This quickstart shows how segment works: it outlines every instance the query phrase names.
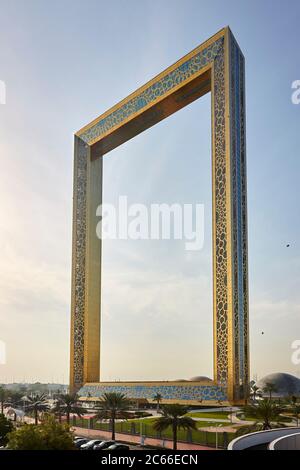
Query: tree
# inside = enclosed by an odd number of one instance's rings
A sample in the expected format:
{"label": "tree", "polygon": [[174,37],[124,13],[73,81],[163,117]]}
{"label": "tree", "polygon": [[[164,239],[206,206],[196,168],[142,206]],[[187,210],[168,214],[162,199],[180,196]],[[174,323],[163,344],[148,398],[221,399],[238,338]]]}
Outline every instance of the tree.
{"label": "tree", "polygon": [[289,400],[291,401],[292,405],[296,405],[298,400],[298,397],[295,395],[291,393],[290,395],[289,393]]}
{"label": "tree", "polygon": [[96,416],[96,419],[105,420],[110,420],[112,433],[112,440],[115,440],[115,419],[126,419],[130,417],[128,410],[130,406],[130,402],[124,394],[112,392],[103,394],[100,404],[100,407]]}
{"label": "tree", "polygon": [[159,410],[161,399],[162,401],[162,395],[159,393],[157,393],[153,398],[154,402],[155,400],[157,404],[157,411]]}
{"label": "tree", "polygon": [[278,423],[280,420],[280,415],[282,411],[281,407],[275,403],[268,399],[264,399],[255,404],[244,407],[244,411],[245,415],[256,419],[254,426],[257,427],[262,422],[262,429],[267,430],[272,429],[272,423],[274,422]]}
{"label": "tree", "polygon": [[7,405],[14,407],[18,407],[21,403],[22,402],[21,397],[22,399],[22,393],[16,390],[7,390],[7,402],[6,400]]}
{"label": "tree", "polygon": [[53,450],[70,450],[74,449],[73,435],[68,424],[63,424],[59,423],[55,420],[54,416],[48,415],[43,419],[41,427],[41,431],[43,439],[46,444],[46,449]]}
{"label": "tree", "polygon": [[4,407],[6,404],[6,403],[8,396],[8,390],[3,387],[0,387],[0,396],[1,410],[1,414],[4,414]]}
{"label": "tree", "polygon": [[54,415],[54,416],[58,417],[58,420],[60,424],[62,421],[62,415],[64,414],[64,410],[61,401],[58,399],[57,398],[54,408],[51,409],[51,411]]}
{"label": "tree", "polygon": [[263,392],[269,394],[269,399],[272,400],[272,394],[277,392],[277,388],[275,384],[271,383],[266,383],[264,389],[263,387]]}
{"label": "tree", "polygon": [[293,404],[292,405],[292,414],[294,418],[295,418],[297,423],[297,427],[299,426],[300,410],[300,405],[296,403],[295,403]]}
{"label": "tree", "polygon": [[58,399],[54,408],[52,411],[59,416],[59,421],[61,421],[61,417],[62,415],[66,415],[68,425],[70,422],[70,414],[72,413],[77,414],[80,418],[85,412],[85,411],[81,406],[77,405],[78,398],[76,394],[70,395],[71,394],[66,394],[64,395],[60,395],[59,399]]}
{"label": "tree", "polygon": [[31,397],[26,397],[28,398],[26,407],[26,411],[33,411],[35,420],[35,425],[39,424],[38,423],[38,420],[39,412],[44,411],[44,412],[49,410],[49,406],[47,402],[47,397],[44,393],[40,395],[35,395]]}
{"label": "tree", "polygon": [[48,390],[48,388],[46,384],[43,384],[39,382],[35,382],[35,383],[28,386],[28,392],[31,392],[35,394],[47,394]]}
{"label": "tree", "polygon": [[0,443],[1,445],[5,445],[7,442],[7,435],[13,430],[13,426],[12,422],[8,419],[2,414],[0,414]]}
{"label": "tree", "polygon": [[9,434],[8,435],[8,441],[7,448],[14,450],[46,450],[46,445],[43,439],[42,435],[40,431],[40,427],[32,424],[26,424],[22,426]]}
{"label": "tree", "polygon": [[177,443],[178,429],[192,430],[196,429],[196,425],[194,420],[192,418],[185,416],[188,410],[186,407],[179,404],[171,404],[169,405],[163,405],[161,411],[162,416],[156,419],[153,426],[156,431],[161,432],[165,430],[169,427],[173,428],[172,429],[173,439],[173,449],[177,451]]}
{"label": "tree", "polygon": [[8,436],[8,443],[7,448],[15,450],[70,450],[74,449],[73,436],[69,429],[68,425],[57,423],[53,416],[46,416],[40,425],[36,426],[32,424],[26,424],[12,432]]}

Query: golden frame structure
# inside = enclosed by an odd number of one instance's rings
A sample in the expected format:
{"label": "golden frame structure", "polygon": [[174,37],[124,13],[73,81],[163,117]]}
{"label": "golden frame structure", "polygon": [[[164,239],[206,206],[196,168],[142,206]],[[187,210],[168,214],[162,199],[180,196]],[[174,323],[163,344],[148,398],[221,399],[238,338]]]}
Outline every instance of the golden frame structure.
{"label": "golden frame structure", "polygon": [[[245,78],[244,57],[231,31],[226,27],[75,134],[74,172],[72,281],[70,377],[70,388],[77,391],[84,385],[95,384],[114,387],[114,384],[99,383],[100,369],[101,254],[101,241],[96,235],[96,209],[102,203],[103,155],[207,93],[211,90],[212,128],[213,258],[214,373],[214,381],[201,390],[201,383],[194,384],[204,401],[225,399],[230,402],[241,403],[247,398],[249,377],[248,280],[246,155],[245,145]],[[191,396],[197,400],[197,391]],[[151,383],[144,383],[145,387],[151,387]],[[167,382],[170,386],[175,383]]]}

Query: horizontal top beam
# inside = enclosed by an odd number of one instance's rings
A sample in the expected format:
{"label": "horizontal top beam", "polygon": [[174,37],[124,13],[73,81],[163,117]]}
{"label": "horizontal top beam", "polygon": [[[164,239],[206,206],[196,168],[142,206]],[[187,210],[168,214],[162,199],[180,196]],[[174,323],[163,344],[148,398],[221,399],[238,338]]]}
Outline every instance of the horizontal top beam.
{"label": "horizontal top beam", "polygon": [[[229,28],[227,26],[196,48],[117,104],[111,108],[77,132],[76,136],[80,138],[87,144],[92,146],[96,143],[100,154],[106,153],[140,132],[153,125],[205,93],[211,88],[205,81],[209,80],[208,72],[214,60],[221,48],[224,37]],[[170,96],[176,93],[177,104],[171,102]],[[180,98],[180,94],[187,97],[187,102],[184,103],[184,98]],[[188,86],[192,82],[197,79],[198,83]],[[144,114],[147,120],[138,119]],[[198,77],[207,73],[202,80]],[[135,125],[130,121],[135,121]],[[123,127],[122,133],[119,131]]]}

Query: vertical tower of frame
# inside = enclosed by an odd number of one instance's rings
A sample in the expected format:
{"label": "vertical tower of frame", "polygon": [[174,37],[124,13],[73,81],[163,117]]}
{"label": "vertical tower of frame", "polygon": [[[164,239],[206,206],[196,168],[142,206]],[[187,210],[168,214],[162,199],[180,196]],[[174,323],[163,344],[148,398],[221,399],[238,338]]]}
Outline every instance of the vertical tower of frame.
{"label": "vertical tower of frame", "polygon": [[233,399],[237,401],[244,399],[248,395],[249,372],[248,305],[248,251],[247,228],[247,195],[246,162],[245,121],[245,62],[244,57],[231,31],[228,39],[229,59],[229,84],[230,106],[229,110],[230,120],[230,157],[231,161],[232,221],[233,230],[232,241],[232,262],[233,310],[234,352],[233,365],[234,380]]}
{"label": "vertical tower of frame", "polygon": [[247,211],[246,155],[245,150],[245,85],[244,58],[230,29],[226,28],[219,52],[214,59],[212,67],[212,147],[213,221],[213,262],[214,284],[214,380],[226,387],[229,400],[239,402],[247,397],[247,387],[249,379],[248,311]]}
{"label": "vertical tower of frame", "polygon": [[75,136],[74,155],[73,208],[73,234],[71,320],[70,363],[70,390],[77,391],[85,382],[98,382],[100,373],[100,347],[101,271],[101,240],[96,235],[96,209],[102,202],[102,156],[94,157],[92,148],[77,136]]}
{"label": "vertical tower of frame", "polygon": [[249,374],[248,314],[248,274],[247,245],[247,200],[245,133],[245,85],[244,58],[230,29],[226,28],[224,36],[224,50],[214,59],[212,81],[213,177],[213,204],[214,250],[213,254],[214,270],[215,364],[215,380],[227,387],[228,400],[238,402],[247,398]]}

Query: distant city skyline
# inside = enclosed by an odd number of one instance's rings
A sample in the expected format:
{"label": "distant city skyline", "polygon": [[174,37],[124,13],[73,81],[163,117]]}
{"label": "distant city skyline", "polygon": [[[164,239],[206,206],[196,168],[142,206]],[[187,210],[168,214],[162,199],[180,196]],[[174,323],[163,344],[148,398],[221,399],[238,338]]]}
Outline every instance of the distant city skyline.
{"label": "distant city skyline", "polygon": [[[295,53],[300,15],[300,4],[292,0],[288,9],[279,1],[250,2],[226,1],[226,12],[222,1],[165,0],[157,10],[150,1],[87,1],[71,0],[47,2],[31,0],[25,2],[0,0],[2,19],[0,61],[0,80],[6,84],[6,104],[0,104],[0,153],[2,161],[0,180],[0,244],[2,257],[0,268],[0,340],[6,344],[6,364],[0,364],[0,383],[14,381],[68,382],[71,281],[71,248],[73,133],[226,25],[230,26],[246,57],[250,321],[251,378],[279,371],[300,376],[300,365],[292,363],[292,342],[300,338],[300,267],[299,183],[299,128],[300,106],[292,102],[292,83],[300,78],[299,59]],[[183,241],[106,240],[103,253],[103,281],[102,380],[150,380],[188,378],[198,375],[212,376],[212,324],[210,98],[209,94],[104,157],[104,200],[115,204],[119,195],[126,195],[130,203],[200,203],[205,205],[205,234],[203,250],[193,253],[185,251]]]}

